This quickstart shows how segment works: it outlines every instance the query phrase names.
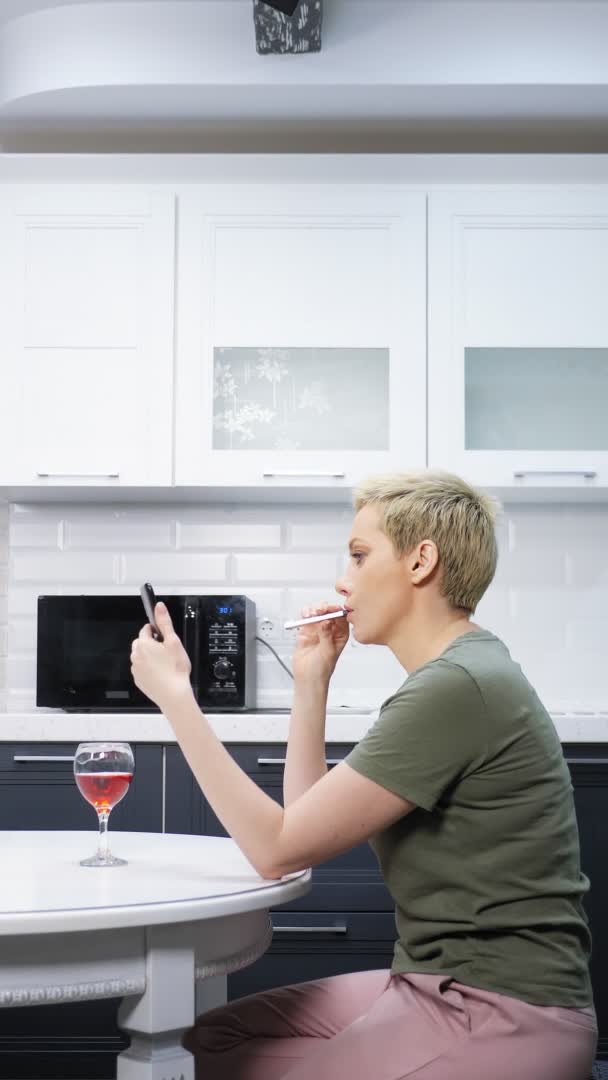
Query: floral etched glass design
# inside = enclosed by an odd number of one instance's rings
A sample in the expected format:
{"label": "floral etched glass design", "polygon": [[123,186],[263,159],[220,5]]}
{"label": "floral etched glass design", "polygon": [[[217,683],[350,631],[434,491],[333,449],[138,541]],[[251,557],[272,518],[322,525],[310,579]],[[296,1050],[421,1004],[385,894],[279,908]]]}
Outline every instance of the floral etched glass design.
{"label": "floral etched glass design", "polygon": [[385,348],[284,348],[216,347],[214,353],[213,450],[241,450],[246,449],[288,451],[359,450],[387,450],[389,446],[389,350]]}
{"label": "floral etched glass design", "polygon": [[489,450],[570,451],[608,450],[608,348],[465,348],[465,449],[470,450]]}

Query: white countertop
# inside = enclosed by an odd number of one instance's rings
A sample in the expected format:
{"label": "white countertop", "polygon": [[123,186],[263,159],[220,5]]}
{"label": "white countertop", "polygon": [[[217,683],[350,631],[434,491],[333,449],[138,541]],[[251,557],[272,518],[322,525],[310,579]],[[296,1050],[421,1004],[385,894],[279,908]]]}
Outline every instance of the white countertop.
{"label": "white countertop", "polygon": [[[120,714],[70,713],[48,710],[39,710],[31,713],[0,713],[0,742],[75,742],[89,740],[116,739],[142,743],[174,743],[176,739],[168,721],[162,714],[152,713]],[[287,738],[289,713],[260,712],[245,714],[207,714],[214,733],[225,743],[258,742],[285,742]],[[608,710],[600,712],[551,712],[561,742],[608,742]],[[345,709],[328,712],[326,728],[326,742],[348,743],[360,740],[376,719],[377,711],[361,713]]]}

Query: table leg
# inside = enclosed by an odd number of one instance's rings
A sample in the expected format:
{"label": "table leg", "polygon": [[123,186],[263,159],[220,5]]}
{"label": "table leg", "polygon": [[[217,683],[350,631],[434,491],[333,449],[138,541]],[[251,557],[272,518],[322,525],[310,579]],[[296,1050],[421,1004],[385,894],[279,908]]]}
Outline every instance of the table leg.
{"label": "table leg", "polygon": [[146,990],[141,996],[125,997],[119,1009],[118,1024],[131,1035],[131,1045],[117,1057],[117,1080],[194,1080],[194,1058],[180,1045],[183,1034],[194,1022],[195,967],[191,930],[185,925],[160,925],[146,928],[145,955]]}

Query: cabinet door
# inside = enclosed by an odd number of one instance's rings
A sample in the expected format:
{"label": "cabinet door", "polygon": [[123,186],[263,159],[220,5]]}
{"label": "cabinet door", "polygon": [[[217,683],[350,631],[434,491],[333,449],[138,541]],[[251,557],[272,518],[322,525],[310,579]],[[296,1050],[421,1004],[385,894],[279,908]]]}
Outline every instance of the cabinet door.
{"label": "cabinet door", "polygon": [[429,464],[453,470],[480,484],[516,490],[553,486],[586,490],[608,485],[608,305],[605,298],[608,275],[608,189],[483,189],[432,194],[429,203]]}
{"label": "cabinet door", "polygon": [[592,939],[591,975],[599,1030],[598,1052],[601,1057],[608,1057],[608,925],[606,921],[608,906],[608,873],[605,854],[605,824],[608,819],[608,754],[606,745],[590,744],[564,747],[572,778],[580,841],[582,870],[590,879],[590,890],[584,901],[590,924]]}
{"label": "cabinet door", "polygon": [[174,259],[174,200],[171,194],[127,188],[111,188],[22,186],[19,190],[3,188],[0,212],[0,280],[2,291],[0,394],[4,416],[0,431],[0,483],[25,485],[98,485],[110,488],[135,484],[170,484],[172,479],[172,403]]}
{"label": "cabinet door", "polygon": [[225,484],[270,487],[346,486],[370,471],[425,464],[425,194],[395,187],[264,186],[195,189],[180,202],[176,455],[177,484]]}
{"label": "cabinet door", "polygon": [[[73,756],[76,748],[75,744],[0,744],[0,817],[4,830],[32,830],[51,829],[90,830],[93,844],[97,829],[96,813],[82,797],[75,783],[73,773]],[[134,776],[128,793],[112,812],[110,818],[110,832],[116,830],[156,832],[162,830],[162,750],[160,746],[138,745],[133,747],[135,762]]]}
{"label": "cabinet door", "polygon": [[394,915],[383,912],[354,913],[350,912],[297,912],[272,912],[273,938],[270,948],[256,963],[228,977],[228,1000],[280,986],[352,972],[391,967],[396,936]]}
{"label": "cabinet door", "polygon": [[[302,911],[394,911],[394,904],[381,876],[375,856],[368,844],[364,843],[312,869],[312,891],[289,904],[290,909]],[[225,836],[225,831],[211,808],[206,802],[179,748],[171,746],[166,749],[166,832],[189,832]],[[232,744],[228,748],[239,766],[271,797],[282,804],[282,794],[285,748],[284,744]],[[342,744],[327,747],[327,759],[330,764],[341,760],[352,747]]]}

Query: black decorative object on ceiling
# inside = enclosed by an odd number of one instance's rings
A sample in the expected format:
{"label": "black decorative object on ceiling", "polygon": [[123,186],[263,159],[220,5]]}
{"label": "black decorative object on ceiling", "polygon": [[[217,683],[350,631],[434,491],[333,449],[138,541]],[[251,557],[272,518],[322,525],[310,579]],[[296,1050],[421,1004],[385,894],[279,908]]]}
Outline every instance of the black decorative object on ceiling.
{"label": "black decorative object on ceiling", "polygon": [[321,48],[322,0],[264,0],[254,0],[254,22],[256,38],[256,49],[259,54],[278,53],[295,53],[318,52]]}
{"label": "black decorative object on ceiling", "polygon": [[293,15],[297,6],[298,6],[299,0],[262,0],[266,5],[289,16]]}

